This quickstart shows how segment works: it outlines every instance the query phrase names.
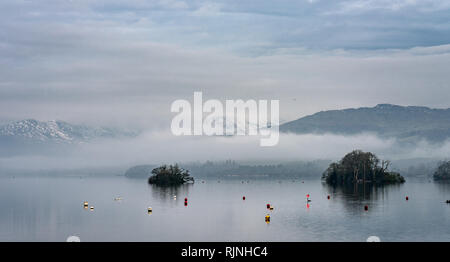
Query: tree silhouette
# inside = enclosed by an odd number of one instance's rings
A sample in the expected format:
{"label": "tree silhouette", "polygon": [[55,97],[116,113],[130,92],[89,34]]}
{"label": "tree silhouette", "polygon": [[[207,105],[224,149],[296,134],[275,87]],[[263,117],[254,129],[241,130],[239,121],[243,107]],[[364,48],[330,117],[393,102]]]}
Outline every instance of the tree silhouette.
{"label": "tree silhouette", "polygon": [[380,184],[395,183],[402,183],[406,180],[399,174],[394,172],[388,172],[390,161],[386,160],[382,160],[380,165],[380,159],[374,154],[370,152],[364,152],[360,150],[355,150],[345,155],[338,163],[332,163],[323,174],[322,178],[329,184],[345,184],[362,182],[364,183],[368,182]]}
{"label": "tree silhouette", "polygon": [[189,171],[181,168],[176,164],[174,165],[163,165],[157,168],[153,169],[151,173],[154,174],[148,179],[149,184],[163,185],[166,186],[180,185],[189,182],[194,182],[194,178],[189,175]]}

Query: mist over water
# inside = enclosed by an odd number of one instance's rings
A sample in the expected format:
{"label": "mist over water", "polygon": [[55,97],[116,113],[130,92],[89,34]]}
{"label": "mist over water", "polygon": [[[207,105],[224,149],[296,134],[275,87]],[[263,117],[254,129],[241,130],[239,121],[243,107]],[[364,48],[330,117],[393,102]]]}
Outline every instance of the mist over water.
{"label": "mist over water", "polygon": [[355,149],[372,152],[384,159],[395,160],[415,158],[431,158],[442,159],[450,155],[450,142],[435,144],[423,140],[413,144],[402,144],[394,139],[385,139],[369,133],[350,136],[327,134],[322,135],[314,134],[301,135],[281,133],[278,145],[271,147],[259,147],[259,136],[236,136],[232,137],[212,136],[174,136],[169,132],[155,131],[144,133],[136,138],[94,141],[90,143],[77,144],[48,152],[44,151],[38,151],[34,154],[10,156],[0,158],[0,166],[6,168],[16,168],[33,170],[40,169],[64,169],[94,167],[121,166],[125,167],[140,164],[181,163],[197,161],[221,161],[229,159],[240,161],[259,161],[276,163],[285,161],[338,160],[347,153]]}

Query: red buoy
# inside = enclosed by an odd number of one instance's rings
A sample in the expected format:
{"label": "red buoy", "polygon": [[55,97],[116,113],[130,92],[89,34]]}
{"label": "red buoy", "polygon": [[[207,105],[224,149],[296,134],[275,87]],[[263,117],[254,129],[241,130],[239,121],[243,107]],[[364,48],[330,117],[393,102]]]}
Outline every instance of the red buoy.
{"label": "red buoy", "polygon": [[271,208],[270,207],[270,204],[269,203],[266,205],[267,209]]}
{"label": "red buoy", "polygon": [[368,205],[365,205],[364,208],[365,211],[368,211]]}
{"label": "red buoy", "polygon": [[187,198],[184,199],[186,203],[188,200]]}
{"label": "red buoy", "polygon": [[311,196],[308,194],[305,196],[308,198]]}
{"label": "red buoy", "polygon": [[245,196],[243,196],[243,200],[247,199],[245,197]]}
{"label": "red buoy", "polygon": [[406,200],[409,200],[409,198],[410,197],[406,196]]}
{"label": "red buoy", "polygon": [[329,196],[328,194],[327,199],[330,199],[330,195]]}

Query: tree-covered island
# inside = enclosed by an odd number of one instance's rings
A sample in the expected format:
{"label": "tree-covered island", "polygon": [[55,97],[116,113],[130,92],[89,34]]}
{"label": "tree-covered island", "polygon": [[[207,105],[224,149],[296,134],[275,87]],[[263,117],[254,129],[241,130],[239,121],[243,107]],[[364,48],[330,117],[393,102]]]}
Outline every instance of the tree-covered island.
{"label": "tree-covered island", "polygon": [[404,183],[405,179],[398,173],[388,171],[390,161],[384,160],[380,160],[375,154],[368,152],[364,152],[360,150],[355,150],[343,157],[339,162],[331,163],[328,168],[323,174],[322,178],[327,184],[334,185],[339,185],[357,183],[371,183],[380,185],[385,184]]}
{"label": "tree-covered island", "polygon": [[443,180],[450,181],[450,161],[444,161],[439,165],[437,169],[433,175],[434,180],[438,181]]}
{"label": "tree-covered island", "polygon": [[170,166],[165,165],[155,168],[151,171],[152,175],[148,180],[148,183],[163,186],[173,186],[180,185],[191,182],[194,183],[194,178],[189,175],[189,171],[179,167],[176,163],[175,165],[168,165]]}

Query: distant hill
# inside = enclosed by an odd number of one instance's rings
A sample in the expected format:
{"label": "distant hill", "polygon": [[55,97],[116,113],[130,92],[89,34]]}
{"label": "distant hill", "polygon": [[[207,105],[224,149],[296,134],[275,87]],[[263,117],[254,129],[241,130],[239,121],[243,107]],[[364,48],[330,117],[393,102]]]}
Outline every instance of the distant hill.
{"label": "distant hill", "polygon": [[421,139],[425,139],[434,142],[442,142],[450,137],[450,109],[432,109],[427,107],[413,106],[402,106],[387,104],[380,104],[372,108],[365,107],[353,109],[323,111],[281,125],[279,131],[300,134],[314,133],[319,134],[330,133],[346,135],[352,135],[367,132],[375,133],[383,137],[392,137],[404,142],[413,142]]}

